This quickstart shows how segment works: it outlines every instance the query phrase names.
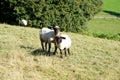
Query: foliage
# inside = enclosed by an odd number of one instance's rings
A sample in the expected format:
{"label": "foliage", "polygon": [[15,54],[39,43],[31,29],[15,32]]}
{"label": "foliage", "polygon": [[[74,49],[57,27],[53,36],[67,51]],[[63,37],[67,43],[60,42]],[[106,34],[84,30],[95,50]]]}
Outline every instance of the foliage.
{"label": "foliage", "polygon": [[100,11],[102,3],[102,0],[26,0],[16,0],[18,1],[12,0],[4,0],[0,2],[0,6],[1,11],[0,14],[1,19],[0,20],[1,22],[5,22],[9,23],[18,24],[20,20],[24,18],[24,19],[28,20],[28,22],[29,26],[41,28],[47,26],[53,26],[57,25],[61,26],[64,31],[80,32],[79,31],[84,28],[80,26],[84,25],[88,20],[89,20],[98,12]]}

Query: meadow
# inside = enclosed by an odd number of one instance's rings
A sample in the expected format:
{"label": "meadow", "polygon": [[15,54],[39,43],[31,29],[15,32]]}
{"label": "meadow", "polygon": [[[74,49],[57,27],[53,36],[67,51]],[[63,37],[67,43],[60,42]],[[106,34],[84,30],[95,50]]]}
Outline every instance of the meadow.
{"label": "meadow", "polygon": [[119,0],[103,0],[103,7],[102,5],[103,10],[112,11],[113,12],[120,13],[120,8],[119,4],[120,6]]}
{"label": "meadow", "polygon": [[102,11],[95,15],[93,19],[89,21],[86,25],[88,29],[88,32],[84,33],[87,35],[91,35],[95,37],[104,38],[115,40],[116,40],[120,41],[120,8],[119,4],[120,6],[119,0],[103,0],[103,2]]}
{"label": "meadow", "polygon": [[[71,37],[72,41],[71,51],[71,55],[66,57],[60,58],[60,54],[58,49],[56,56],[47,56],[43,54],[46,53],[42,51],[41,48],[39,37],[39,31],[40,29],[31,28],[27,27],[23,27],[12,25],[4,24],[0,24],[0,80],[120,80],[120,41],[119,41],[97,38],[90,36],[83,35],[75,33],[65,32],[60,33],[63,34],[63,33],[67,34]],[[111,34],[109,35],[115,34],[119,34],[120,32],[120,19],[115,16],[120,13],[120,7],[117,5],[120,5],[119,1],[117,0],[102,0],[104,1],[103,10],[95,16],[115,17],[115,18],[95,18],[89,21],[86,26],[88,27],[88,35],[93,35],[89,33],[96,33]],[[53,46],[52,44],[52,53],[53,51]],[[109,11],[109,14],[108,12],[104,11]]]}
{"label": "meadow", "polygon": [[120,14],[120,8],[119,4],[120,6],[119,0],[103,0],[102,11],[97,14],[98,17],[99,15],[102,16],[114,16],[118,14]]}
{"label": "meadow", "polygon": [[[111,40],[96,38],[88,36],[72,33],[67,32],[66,34],[67,34],[71,37],[72,41],[71,51],[71,55],[66,57],[60,58],[60,54],[58,50],[56,56],[45,56],[43,50],[42,52],[41,47],[39,39],[39,29],[25,27],[6,25],[8,24],[0,24],[0,80],[119,80],[120,78],[120,74],[119,69],[120,71],[120,53],[119,55],[120,49],[120,42]],[[52,53],[53,51],[53,44],[52,46]],[[62,32],[61,34],[65,33],[66,32]]]}
{"label": "meadow", "polygon": [[102,18],[97,18],[92,20],[87,23],[88,29],[90,32],[95,31],[93,32],[98,32],[103,33],[101,32],[106,33],[110,34],[108,33],[112,34],[115,34],[120,33],[120,19],[113,19],[109,18],[111,19],[105,18],[100,19]]}

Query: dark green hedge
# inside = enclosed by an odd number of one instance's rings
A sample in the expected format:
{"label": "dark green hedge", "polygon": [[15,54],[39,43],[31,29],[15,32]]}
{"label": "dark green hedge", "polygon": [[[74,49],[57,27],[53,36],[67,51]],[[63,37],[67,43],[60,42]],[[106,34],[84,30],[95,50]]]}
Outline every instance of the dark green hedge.
{"label": "dark green hedge", "polygon": [[59,25],[65,31],[67,31],[78,32],[85,28],[81,26],[83,25],[89,20],[98,12],[101,10],[102,0],[1,0],[0,5],[0,22],[5,22],[11,24],[16,24],[18,25],[20,20],[22,19],[26,19],[28,22],[28,26],[40,28],[47,26],[52,26]]}

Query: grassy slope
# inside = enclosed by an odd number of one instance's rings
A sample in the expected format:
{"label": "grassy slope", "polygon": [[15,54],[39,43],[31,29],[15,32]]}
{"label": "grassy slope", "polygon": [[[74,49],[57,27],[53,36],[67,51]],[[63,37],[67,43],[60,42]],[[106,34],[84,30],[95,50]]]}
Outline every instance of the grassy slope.
{"label": "grassy slope", "polygon": [[120,67],[120,53],[119,55],[120,49],[120,42],[109,40],[102,39],[90,37],[72,33],[65,33],[71,36],[72,42],[71,50],[72,54],[71,56],[65,57],[63,59],[59,58],[60,54],[58,54],[55,56],[50,56],[50,57],[42,55],[32,55],[31,53],[37,54],[37,53],[41,54],[44,53],[40,50],[41,48],[39,40],[39,29],[30,28],[26,28],[17,26],[12,26],[4,24],[0,24],[0,80],[49,80],[119,80],[120,78],[120,71],[119,73]]}

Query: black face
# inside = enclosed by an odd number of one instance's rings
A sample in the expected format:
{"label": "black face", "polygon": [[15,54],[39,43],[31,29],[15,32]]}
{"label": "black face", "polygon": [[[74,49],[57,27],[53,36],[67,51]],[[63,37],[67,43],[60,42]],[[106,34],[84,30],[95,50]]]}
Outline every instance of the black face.
{"label": "black face", "polygon": [[55,37],[55,42],[58,44],[62,42],[62,39],[67,39],[64,37],[59,37],[61,36],[57,37],[59,36]]}
{"label": "black face", "polygon": [[62,38],[58,37],[54,38],[56,39],[56,43],[58,43],[58,44],[62,42]]}

